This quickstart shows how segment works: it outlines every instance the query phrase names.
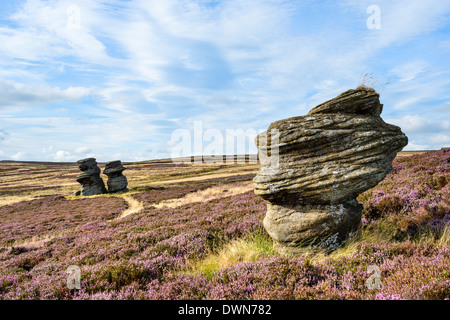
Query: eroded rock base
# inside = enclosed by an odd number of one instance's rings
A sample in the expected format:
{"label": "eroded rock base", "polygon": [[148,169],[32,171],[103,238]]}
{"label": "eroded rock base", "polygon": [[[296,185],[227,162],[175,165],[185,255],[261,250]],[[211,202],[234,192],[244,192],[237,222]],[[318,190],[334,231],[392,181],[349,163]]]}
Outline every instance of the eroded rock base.
{"label": "eroded rock base", "polygon": [[331,251],[337,248],[350,238],[356,235],[360,232],[361,222],[361,218],[363,206],[355,200],[351,200],[341,204],[319,205],[279,204],[268,203],[267,208],[267,212],[263,222],[265,228],[276,244],[275,246],[279,251],[292,252],[297,248],[304,246],[316,245],[328,251]]}

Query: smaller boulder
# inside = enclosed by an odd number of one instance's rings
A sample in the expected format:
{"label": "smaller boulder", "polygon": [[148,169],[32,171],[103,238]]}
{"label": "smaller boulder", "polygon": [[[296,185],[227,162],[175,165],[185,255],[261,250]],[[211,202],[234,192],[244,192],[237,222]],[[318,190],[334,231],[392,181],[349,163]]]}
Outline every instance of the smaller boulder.
{"label": "smaller boulder", "polygon": [[126,176],[123,175],[123,171],[127,169],[123,166],[120,160],[112,161],[106,163],[103,173],[108,176],[107,184],[109,193],[118,193],[127,192],[130,190],[127,188],[128,182]]}

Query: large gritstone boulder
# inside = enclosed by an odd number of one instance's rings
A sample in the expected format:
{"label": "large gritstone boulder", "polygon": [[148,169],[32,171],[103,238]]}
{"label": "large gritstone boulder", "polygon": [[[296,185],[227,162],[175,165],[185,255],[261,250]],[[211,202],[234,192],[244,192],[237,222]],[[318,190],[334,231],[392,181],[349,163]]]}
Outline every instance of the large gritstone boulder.
{"label": "large gritstone boulder", "polygon": [[120,160],[112,161],[106,163],[104,172],[108,177],[107,186],[108,184],[108,193],[120,193],[129,191],[127,187],[128,183],[127,179],[122,173],[126,168],[122,164]]}
{"label": "large gritstone boulder", "polygon": [[101,170],[97,165],[96,158],[88,158],[77,161],[79,169],[83,172],[78,175],[76,179],[82,186],[81,191],[81,196],[88,196],[100,194],[107,193],[104,183],[100,175]]}
{"label": "large gritstone boulder", "polygon": [[317,244],[327,249],[335,249],[347,239],[360,230],[362,207],[355,199],[359,194],[377,185],[392,169],[392,162],[398,152],[407,145],[408,139],[399,127],[385,123],[380,116],[383,106],[379,100],[379,94],[369,87],[346,91],[335,98],[315,107],[306,115],[273,122],[266,132],[261,133],[256,139],[261,161],[261,168],[254,179],[255,193],[268,201],[267,212],[264,221],[264,226],[279,248],[295,248],[304,244]]}

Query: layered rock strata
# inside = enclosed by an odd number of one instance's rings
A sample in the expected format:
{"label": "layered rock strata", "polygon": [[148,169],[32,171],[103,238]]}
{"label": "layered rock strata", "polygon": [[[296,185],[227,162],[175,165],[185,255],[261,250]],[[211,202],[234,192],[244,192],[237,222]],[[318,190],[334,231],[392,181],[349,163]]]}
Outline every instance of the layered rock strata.
{"label": "layered rock strata", "polygon": [[262,166],[254,179],[256,194],[269,201],[263,225],[279,247],[296,247],[300,245],[315,243],[332,251],[360,229],[362,206],[356,200],[357,195],[377,185],[392,169],[392,162],[398,152],[407,144],[408,140],[399,127],[385,123],[380,116],[383,106],[379,100],[379,94],[372,89],[363,88],[347,91],[332,99],[315,107],[306,115],[273,122],[266,131],[257,136],[256,141]]}
{"label": "layered rock strata", "polygon": [[111,161],[106,163],[103,173],[107,175],[108,179],[107,184],[109,193],[116,193],[127,192],[129,191],[127,187],[128,183],[127,178],[123,175],[123,171],[127,169],[122,165],[120,159],[115,161]]}
{"label": "layered rock strata", "polygon": [[98,166],[95,158],[88,158],[77,161],[79,169],[83,172],[78,175],[76,179],[81,185],[81,190],[80,194],[83,196],[88,196],[100,194],[107,193],[104,182],[100,176],[101,171]]}

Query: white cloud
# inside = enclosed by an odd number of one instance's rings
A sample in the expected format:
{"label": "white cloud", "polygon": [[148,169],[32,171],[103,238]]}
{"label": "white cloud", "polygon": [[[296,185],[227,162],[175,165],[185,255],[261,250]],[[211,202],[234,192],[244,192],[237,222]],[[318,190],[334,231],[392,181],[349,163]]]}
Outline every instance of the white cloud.
{"label": "white cloud", "polygon": [[[99,100],[104,107],[113,110],[127,113],[131,112],[130,109],[133,109],[133,103],[136,99],[136,95],[140,95],[139,94],[136,89],[128,86],[114,86],[99,90],[95,94],[99,99]],[[131,93],[134,92],[134,95]]]}
{"label": "white cloud", "polygon": [[[22,27],[15,29],[4,28],[0,29],[0,39],[4,45],[0,51],[10,56],[31,60],[44,60],[53,59],[61,56],[74,55],[85,61],[102,64],[113,64],[114,60],[107,55],[105,46],[93,35],[91,29],[101,7],[98,3],[90,1],[77,1],[75,6],[73,1],[64,0],[48,2],[49,1],[28,0],[21,6],[20,10],[10,17],[16,23]],[[68,9],[72,6],[78,8],[80,14],[79,27],[71,29],[70,24],[75,14]]]}
{"label": "white cloud", "polygon": [[0,90],[2,93],[0,96],[0,108],[4,107],[25,106],[30,106],[68,100],[75,101],[91,93],[91,89],[83,87],[70,87],[66,89],[41,85],[32,85],[14,82],[12,81],[0,81]]}
{"label": "white cloud", "polygon": [[72,161],[74,158],[75,157],[68,152],[63,150],[60,150],[56,152],[53,157],[55,161]]}
{"label": "white cloud", "polygon": [[75,153],[78,154],[87,154],[92,152],[92,149],[88,147],[84,146],[82,147],[80,147],[75,150]]}
{"label": "white cloud", "polygon": [[436,116],[436,108],[440,108],[445,109],[445,102],[443,106],[441,101],[449,98],[448,94],[450,83],[450,70],[444,70],[438,65],[429,68],[424,72],[417,74],[417,76],[409,81],[393,81],[385,86],[381,96],[382,104],[386,101],[383,114],[391,112],[396,114],[413,115],[421,114],[427,117],[444,120],[444,118]]}
{"label": "white cloud", "polygon": [[[383,48],[394,44],[398,45],[409,41],[420,35],[426,34],[436,30],[447,23],[447,15],[450,10],[450,2],[447,1],[435,0],[424,1],[420,0],[399,0],[395,1],[385,0],[380,0],[375,3],[381,8],[381,29],[372,31],[367,44],[373,48]],[[363,1],[357,0],[347,1],[347,4],[364,10],[370,5],[375,2],[369,0]]]}
{"label": "white cloud", "polygon": [[430,148],[430,146],[426,144],[417,144],[413,142],[408,142],[408,144],[404,149],[404,151],[416,151],[429,150]]}
{"label": "white cloud", "polygon": [[424,72],[429,65],[426,61],[415,61],[411,62],[408,62],[408,63],[397,66],[389,71],[400,78],[399,81],[401,82],[408,81],[412,80],[416,78],[418,74]]}
{"label": "white cloud", "polygon": [[53,148],[53,146],[49,146],[47,147],[43,147],[42,149],[42,153],[46,154],[52,152]]}
{"label": "white cloud", "polygon": [[438,120],[429,119],[419,115],[408,115],[395,119],[386,119],[386,123],[391,123],[400,127],[403,132],[408,136],[409,142],[405,149],[406,150],[426,150],[439,149],[448,145],[450,145],[450,135],[445,133],[449,131],[450,125],[450,121],[444,119]]}
{"label": "white cloud", "polygon": [[160,117],[156,115],[125,114],[127,115],[118,115],[114,118],[95,118],[91,119],[66,117],[20,117],[8,118],[8,126],[14,129],[14,134],[3,144],[1,149],[9,154],[17,153],[16,146],[26,146],[27,156],[33,155],[28,160],[75,161],[82,157],[92,156],[104,161],[111,161],[111,154],[122,153],[128,160],[143,149],[150,149],[157,150],[158,145],[166,141],[165,133],[161,132],[166,127],[152,123]]}
{"label": "white cloud", "polygon": [[[376,68],[383,76],[395,78],[380,97],[385,106],[383,115],[389,117],[413,138],[412,147],[429,145],[429,135],[418,137],[426,133],[445,133],[449,128],[445,118],[439,119],[432,112],[437,97],[445,101],[450,83],[448,71],[425,53],[412,52],[399,62],[380,54],[384,50],[395,53],[395,48],[426,35],[443,25],[445,16],[450,10],[449,1],[378,1],[382,16],[382,29],[368,30],[365,23],[366,9],[371,1],[348,1],[342,5],[331,4],[324,8],[316,2],[231,0],[221,1],[154,0],[110,1],[28,0],[13,17],[14,23],[0,28],[0,90],[0,109],[16,110],[30,106],[77,100],[88,96],[92,100],[76,109],[62,105],[52,109],[68,117],[8,118],[6,130],[14,133],[14,139],[7,147],[7,154],[15,153],[14,145],[26,143],[39,155],[62,160],[74,160],[75,156],[88,154],[109,159],[113,153],[141,159],[152,157],[152,153],[141,150],[157,150],[169,140],[170,130],[191,125],[193,120],[202,120],[210,128],[265,128],[272,121],[305,113],[312,107],[356,85],[359,76]],[[68,28],[68,7],[75,4],[80,10],[80,28]],[[343,17],[356,22],[340,23]],[[43,152],[51,144],[54,148]],[[445,40],[440,47],[446,49]],[[330,14],[336,8],[336,15]]]}
{"label": "white cloud", "polygon": [[11,158],[12,159],[17,161],[25,159],[25,158],[27,154],[27,153],[23,151],[20,151],[10,156]]}
{"label": "white cloud", "polygon": [[5,64],[14,60],[15,59],[22,59],[35,61],[52,58],[68,54],[68,50],[59,44],[57,38],[50,36],[52,35],[39,33],[28,29],[17,30],[8,28],[0,27],[0,40],[2,44],[0,48],[0,56]]}
{"label": "white cloud", "polygon": [[420,101],[421,101],[421,97],[415,96],[413,96],[402,100],[393,105],[393,108],[399,110],[403,110],[411,107],[416,103]]}
{"label": "white cloud", "polygon": [[409,133],[416,133],[435,132],[439,132],[446,124],[446,122],[439,122],[434,120],[428,119],[418,115],[406,115],[401,118],[395,119],[387,119],[386,122],[394,124],[400,127],[404,132]]}
{"label": "white cloud", "polygon": [[435,135],[431,137],[430,138],[430,142],[437,145],[441,145],[443,147],[450,146],[450,135],[448,134],[441,134],[443,133]]}

